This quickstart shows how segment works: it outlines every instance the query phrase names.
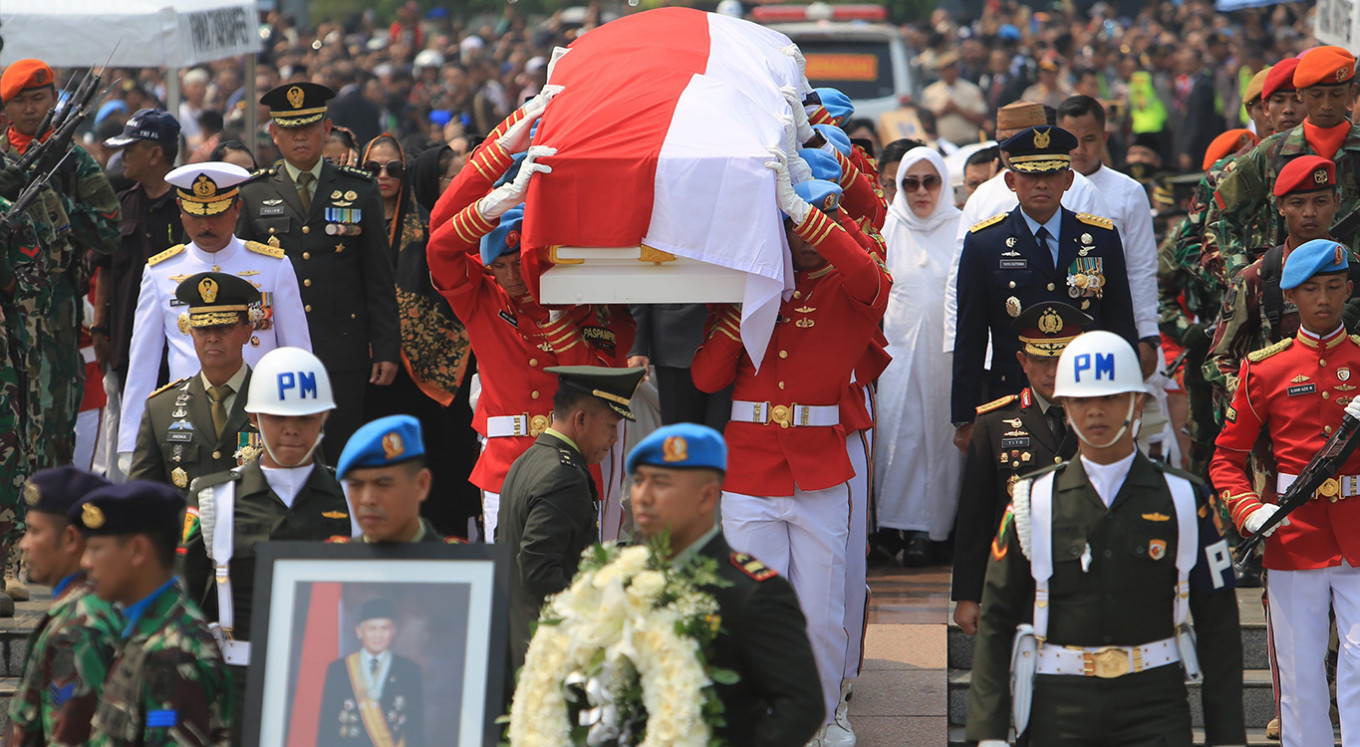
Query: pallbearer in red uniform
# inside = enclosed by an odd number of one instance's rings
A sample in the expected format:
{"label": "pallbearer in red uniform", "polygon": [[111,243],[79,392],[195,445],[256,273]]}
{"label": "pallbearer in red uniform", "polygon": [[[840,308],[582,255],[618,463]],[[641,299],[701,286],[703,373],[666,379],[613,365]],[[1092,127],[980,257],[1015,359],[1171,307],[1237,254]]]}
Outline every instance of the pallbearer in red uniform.
{"label": "pallbearer in red uniform", "polygon": [[799,595],[822,682],[828,722],[812,744],[846,743],[840,728],[833,723],[845,662],[847,637],[844,625],[846,557],[850,504],[848,483],[854,476],[838,405],[847,394],[852,374],[877,329],[887,302],[891,280],[881,266],[834,220],[840,187],[817,179],[791,185],[785,153],[773,149],[779,207],[790,220],[786,222],[796,276],[794,293],[783,305],[759,370],[745,353],[740,334],[740,312],[733,306],[719,307],[711,318],[708,339],[695,355],[691,371],[697,388],[714,393],[733,383],[732,417],[725,434],[732,453],[722,503],[723,528],[733,547],[757,556],[792,582]]}
{"label": "pallbearer in red uniform", "polygon": [[[1261,501],[1252,485],[1246,459],[1260,435],[1267,434],[1279,466],[1276,489],[1282,494],[1323,446],[1346,412],[1360,418],[1360,404],[1355,394],[1360,386],[1360,338],[1346,336],[1340,312],[1352,289],[1347,276],[1349,250],[1335,241],[1317,238],[1294,249],[1286,260],[1281,280],[1286,300],[1297,306],[1301,326],[1296,336],[1250,354],[1243,364],[1232,405],[1227,411],[1209,474],[1243,535],[1254,534],[1279,507]],[[1360,502],[1360,455],[1358,451],[1336,477],[1325,482],[1313,499],[1268,533],[1263,565],[1269,572],[1269,605],[1279,669],[1281,732],[1285,747],[1301,747],[1333,743],[1325,667],[1330,609],[1344,641],[1337,672],[1337,700],[1344,742],[1351,743],[1360,729],[1360,663],[1348,639],[1360,624]]]}

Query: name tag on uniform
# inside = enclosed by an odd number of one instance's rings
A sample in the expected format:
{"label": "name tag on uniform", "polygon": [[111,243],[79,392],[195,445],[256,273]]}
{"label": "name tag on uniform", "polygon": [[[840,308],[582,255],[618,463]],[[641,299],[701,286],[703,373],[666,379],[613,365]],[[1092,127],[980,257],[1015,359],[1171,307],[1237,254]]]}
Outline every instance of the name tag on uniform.
{"label": "name tag on uniform", "polygon": [[1000,269],[1028,269],[1028,260],[1024,258],[1014,259],[1006,259],[1002,258],[999,262]]}
{"label": "name tag on uniform", "polygon": [[262,205],[258,214],[261,216],[282,215],[285,213],[285,209],[283,205]]}
{"label": "name tag on uniform", "polygon": [[1304,384],[1288,387],[1287,392],[1288,396],[1297,396],[1314,393],[1316,391],[1316,387],[1315,383]]}
{"label": "name tag on uniform", "polygon": [[1002,438],[1002,449],[1023,448],[1028,448],[1030,445],[1030,438],[1026,436],[1027,437],[1007,438]]}
{"label": "name tag on uniform", "polygon": [[517,328],[518,324],[517,319],[510,313],[502,309],[498,314],[502,320]]}
{"label": "name tag on uniform", "polygon": [[169,431],[166,436],[167,443],[191,443],[193,440],[193,431]]}
{"label": "name tag on uniform", "polygon": [[173,307],[178,306],[184,306],[188,305],[187,302],[181,300],[177,298],[173,298],[169,300],[169,305]]}

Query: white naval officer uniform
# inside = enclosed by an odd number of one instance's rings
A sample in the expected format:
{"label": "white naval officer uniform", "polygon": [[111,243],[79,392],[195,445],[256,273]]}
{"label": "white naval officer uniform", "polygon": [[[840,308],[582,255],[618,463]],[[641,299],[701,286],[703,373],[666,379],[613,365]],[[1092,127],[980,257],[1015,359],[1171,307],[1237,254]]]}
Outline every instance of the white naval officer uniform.
{"label": "white naval officer uniform", "polygon": [[244,242],[233,236],[227,246],[216,253],[203,251],[193,243],[176,246],[149,259],[140,286],[130,350],[128,375],[123,394],[123,412],[118,435],[118,452],[123,455],[134,451],[146,399],[156,388],[162,350],[168,342],[170,381],[193,375],[202,369],[187,325],[180,326],[180,317],[188,308],[175,299],[175,290],[183,279],[201,272],[214,271],[237,275],[249,281],[264,295],[268,328],[256,329],[244,350],[244,360],[253,369],[263,354],[282,346],[312,350],[309,328],[293,266],[281,249],[254,242]]}

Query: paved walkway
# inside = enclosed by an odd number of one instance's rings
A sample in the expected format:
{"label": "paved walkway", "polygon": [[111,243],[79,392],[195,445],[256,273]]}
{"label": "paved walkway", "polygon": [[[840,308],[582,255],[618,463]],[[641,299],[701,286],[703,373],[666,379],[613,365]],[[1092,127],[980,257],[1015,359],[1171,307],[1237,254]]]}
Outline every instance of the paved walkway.
{"label": "paved walkway", "polygon": [[948,739],[946,639],[949,598],[950,572],[948,566],[909,570],[895,566],[882,566],[869,569],[869,585],[872,592],[864,662],[850,710],[860,747],[900,747],[904,745],[945,745]]}

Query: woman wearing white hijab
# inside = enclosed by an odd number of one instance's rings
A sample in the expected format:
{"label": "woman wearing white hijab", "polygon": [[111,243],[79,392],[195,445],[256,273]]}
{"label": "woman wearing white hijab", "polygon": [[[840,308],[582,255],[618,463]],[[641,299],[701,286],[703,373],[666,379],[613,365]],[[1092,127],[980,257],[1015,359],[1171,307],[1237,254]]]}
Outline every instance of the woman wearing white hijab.
{"label": "woman wearing white hijab", "polygon": [[887,266],[894,280],[883,326],[893,360],[878,382],[874,476],[879,529],[904,531],[908,535],[904,563],[921,564],[929,561],[930,541],[945,541],[954,524],[963,457],[952,441],[953,429],[950,422],[951,360],[943,351],[945,287],[961,213],[952,203],[948,170],[942,157],[931,148],[917,147],[904,154],[896,175],[897,192],[890,206],[884,232],[887,249]]}

